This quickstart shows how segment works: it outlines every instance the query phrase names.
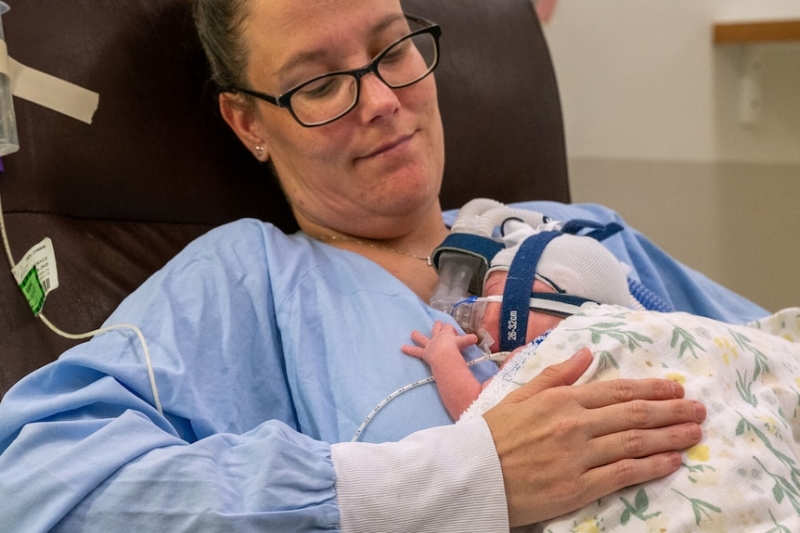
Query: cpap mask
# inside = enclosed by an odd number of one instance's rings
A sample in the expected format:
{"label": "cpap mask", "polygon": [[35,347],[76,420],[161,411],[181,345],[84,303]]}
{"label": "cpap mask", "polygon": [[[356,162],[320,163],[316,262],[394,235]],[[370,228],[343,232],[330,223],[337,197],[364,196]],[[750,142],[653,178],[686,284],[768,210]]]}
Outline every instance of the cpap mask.
{"label": "cpap mask", "polygon": [[447,313],[452,309],[455,304],[473,295],[481,294],[485,277],[494,256],[506,246],[494,236],[495,229],[508,219],[517,219],[533,227],[548,223],[549,219],[543,214],[529,210],[513,208],[491,199],[479,198],[470,201],[461,208],[448,236],[434,251],[431,257],[432,263],[439,276],[437,285],[429,303],[434,308]]}
{"label": "cpap mask", "polygon": [[[503,303],[503,295],[494,295],[484,297],[472,296],[458,302],[450,309],[450,314],[464,331],[468,333],[477,333],[483,329],[482,325],[489,305]],[[578,312],[583,304],[590,303],[599,304],[593,300],[577,296],[560,293],[536,292],[531,291],[527,310],[545,313],[561,317],[568,317]]]}
{"label": "cpap mask", "polygon": [[[565,223],[552,221],[540,213],[510,208],[492,200],[478,199],[467,204],[460,212],[450,236],[434,251],[432,259],[441,276],[430,305],[451,315],[465,331],[477,333],[485,330],[481,325],[490,305],[500,304],[500,350],[510,351],[524,344],[530,309],[562,317],[573,315],[587,302],[627,305],[630,301],[626,273],[614,256],[597,243],[621,230],[622,226],[615,223],[605,225],[589,221],[575,220]],[[499,269],[508,270],[503,296],[482,296],[484,282],[490,272]],[[541,265],[543,275],[537,276],[537,267],[544,251],[553,240],[566,235],[570,236],[553,247]],[[551,286],[555,292],[532,292],[533,282],[537,277]],[[500,227],[502,239],[494,237],[495,227]]]}
{"label": "cpap mask", "polygon": [[[555,229],[551,227],[530,228],[513,220],[510,224],[512,232],[506,236],[511,245],[494,259],[498,265],[508,265],[500,316],[500,351],[511,351],[525,344],[530,308],[537,308],[542,311],[564,317],[573,315],[587,302],[629,306],[631,299],[627,281],[627,271],[615,257],[598,243],[624,229],[617,223],[602,224],[591,221],[572,220]],[[555,289],[555,293],[530,292],[536,277],[547,282]]]}

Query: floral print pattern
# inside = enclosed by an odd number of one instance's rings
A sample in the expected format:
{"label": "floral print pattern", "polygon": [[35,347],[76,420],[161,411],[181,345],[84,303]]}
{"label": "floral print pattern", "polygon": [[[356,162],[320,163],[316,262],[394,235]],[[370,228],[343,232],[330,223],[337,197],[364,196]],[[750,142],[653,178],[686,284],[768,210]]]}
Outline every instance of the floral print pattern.
{"label": "floral print pattern", "polygon": [[[705,403],[709,416],[703,424],[704,438],[699,444],[683,452],[683,466],[671,476],[618,491],[572,513],[532,527],[532,531],[550,533],[618,531],[633,532],[800,532],[800,323],[800,308],[790,308],[748,325],[732,325],[683,313],[661,313],[630,310],[613,306],[592,306],[565,320],[536,345],[527,347],[500,371],[484,393],[491,403],[538,374],[544,367],[563,360],[585,345],[595,354],[595,360],[579,382],[625,378],[659,377],[679,381],[686,388],[686,396]],[[464,416],[476,416],[490,407],[482,395]]]}

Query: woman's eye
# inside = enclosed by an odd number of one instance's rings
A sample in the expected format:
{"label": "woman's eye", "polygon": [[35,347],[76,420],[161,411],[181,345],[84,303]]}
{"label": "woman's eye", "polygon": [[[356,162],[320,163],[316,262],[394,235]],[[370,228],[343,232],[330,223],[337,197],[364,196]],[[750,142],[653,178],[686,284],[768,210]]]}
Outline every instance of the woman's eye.
{"label": "woman's eye", "polygon": [[413,46],[410,40],[405,40],[388,50],[386,54],[382,57],[381,62],[391,62],[398,61],[402,59],[408,54],[410,46]]}
{"label": "woman's eye", "polygon": [[334,92],[341,82],[337,77],[326,77],[304,85],[296,94],[305,98],[313,99],[316,98],[322,98],[329,95]]}

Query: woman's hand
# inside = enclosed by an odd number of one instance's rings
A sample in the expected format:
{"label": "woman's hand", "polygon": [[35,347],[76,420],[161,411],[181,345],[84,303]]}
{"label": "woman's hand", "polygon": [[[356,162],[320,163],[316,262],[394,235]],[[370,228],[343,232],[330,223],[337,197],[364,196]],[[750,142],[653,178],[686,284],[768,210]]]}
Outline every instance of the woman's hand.
{"label": "woman's hand", "polygon": [[698,443],[703,435],[699,425],[706,417],[705,407],[698,402],[683,399],[685,389],[678,383],[661,379],[617,380],[570,386],[588,367],[592,359],[590,351],[584,348],[567,361],[547,368],[536,378],[513,392],[484,415],[493,437],[503,473],[511,527],[543,521],[567,513],[621,488],[668,475],[679,468],[682,459],[678,451]]}

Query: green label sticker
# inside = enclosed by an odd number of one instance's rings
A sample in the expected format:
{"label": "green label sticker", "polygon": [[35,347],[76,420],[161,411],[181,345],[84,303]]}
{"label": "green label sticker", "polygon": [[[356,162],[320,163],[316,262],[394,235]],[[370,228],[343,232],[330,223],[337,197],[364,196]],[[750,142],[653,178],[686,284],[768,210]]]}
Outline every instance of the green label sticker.
{"label": "green label sticker", "polygon": [[35,316],[38,316],[43,306],[45,298],[45,292],[39,279],[37,270],[34,266],[26,275],[20,284],[20,287],[28,302]]}

